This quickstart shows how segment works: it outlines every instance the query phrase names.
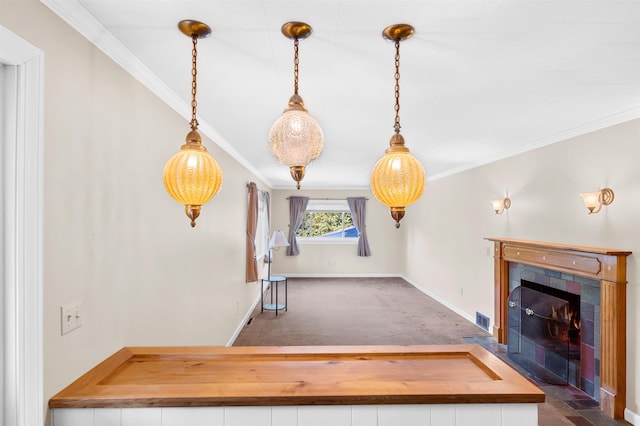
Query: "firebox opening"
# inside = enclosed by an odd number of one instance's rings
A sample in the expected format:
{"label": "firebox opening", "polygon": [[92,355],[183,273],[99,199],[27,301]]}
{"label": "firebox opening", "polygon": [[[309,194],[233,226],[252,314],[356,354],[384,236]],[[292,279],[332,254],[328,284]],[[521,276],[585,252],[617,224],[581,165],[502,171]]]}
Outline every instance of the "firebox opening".
{"label": "firebox opening", "polygon": [[508,356],[544,382],[556,384],[570,384],[580,388],[580,296],[526,280],[521,280],[521,285],[512,290],[508,300]]}
{"label": "firebox opening", "polygon": [[[521,280],[521,285],[539,292],[550,295],[568,302],[567,308],[561,312],[553,311],[550,313],[552,318],[561,322],[568,320],[567,336],[562,335],[557,337],[558,340],[564,340],[566,337],[569,341],[569,354],[572,359],[580,359],[580,330],[581,326],[580,315],[580,296],[576,294],[571,293],[555,288],[542,285],[526,280]],[[550,327],[550,321],[546,324]],[[549,337],[553,337],[549,332]]]}

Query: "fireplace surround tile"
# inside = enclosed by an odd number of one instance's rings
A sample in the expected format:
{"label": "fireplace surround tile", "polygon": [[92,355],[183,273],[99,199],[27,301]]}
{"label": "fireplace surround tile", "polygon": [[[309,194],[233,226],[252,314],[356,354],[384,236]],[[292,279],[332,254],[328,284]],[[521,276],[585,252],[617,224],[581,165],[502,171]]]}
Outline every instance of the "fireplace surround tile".
{"label": "fireplace surround tile", "polygon": [[595,287],[591,285],[583,284],[581,286],[581,301],[584,301],[586,303],[590,303],[594,305],[600,305],[600,290],[599,285]]}
{"label": "fireplace surround tile", "polygon": [[585,301],[581,299],[581,308],[580,306],[581,320],[584,321],[594,321],[595,316],[595,305],[594,305],[590,303],[583,302]]}
{"label": "fireplace surround tile", "polygon": [[533,342],[526,338],[522,338],[521,343],[523,356],[527,359],[535,359],[540,365],[544,365],[544,355],[542,354],[538,358],[538,352],[536,352],[536,346]]}
{"label": "fireplace surround tile", "polygon": [[533,282],[535,282],[542,285],[551,286],[550,281],[551,281],[551,277],[543,273],[541,273],[535,272]]}
{"label": "fireplace surround tile", "polygon": [[[568,373],[560,367],[560,361],[544,353],[544,349],[525,339],[521,340],[521,346],[522,355],[527,359],[533,360],[555,374],[590,395],[594,400],[599,401],[600,397],[599,390],[600,377],[599,360],[595,358],[599,351],[600,322],[599,318],[600,285],[598,281],[529,265],[509,262],[509,272],[510,292],[520,285],[522,280],[531,281],[535,283],[569,292],[580,296],[581,338],[581,360],[572,360],[568,364]],[[580,378],[575,374],[576,370],[580,370]],[[583,362],[582,357],[586,357]]]}
{"label": "fireplace surround tile", "polygon": [[560,279],[562,274],[560,271],[555,271],[551,270],[543,269],[544,273],[544,275],[548,276],[552,278],[556,278]]}
{"label": "fireplace surround tile", "polygon": [[573,278],[574,277],[567,274],[563,274],[563,277],[565,276],[569,276],[569,278],[564,278],[562,278],[566,280],[566,291],[571,293],[580,295],[581,293],[581,288],[580,284],[572,280]]}
{"label": "fireplace surround tile", "polygon": [[[580,364],[581,374],[582,378],[588,380],[593,383],[595,375],[594,372],[595,364],[594,351],[593,347],[585,344],[581,344],[581,355]],[[593,392],[588,392],[584,389],[588,394],[593,394]]]}
{"label": "fireplace surround tile", "polygon": [[560,278],[564,279],[568,281],[572,280],[574,275],[563,272],[561,272],[561,274]]}
{"label": "fireplace surround tile", "polygon": [[580,340],[583,344],[588,345],[592,348],[595,346],[594,341],[594,321],[591,321],[583,319],[581,321],[581,331]]}
{"label": "fireplace surround tile", "polygon": [[[549,283],[548,285],[553,288],[564,291],[568,291],[567,289],[568,285],[566,280],[559,278],[553,277],[549,277]],[[548,272],[552,272],[554,271],[550,271]]]}
{"label": "fireplace surround tile", "polygon": [[530,269],[524,270],[521,268],[516,268],[519,274],[517,280],[519,283],[520,279],[524,279],[529,281],[536,282],[536,272]]}
{"label": "fireplace surround tile", "polygon": [[570,367],[571,363],[567,362],[567,359],[556,353],[552,352],[546,352],[543,354],[544,360],[544,366],[547,370],[552,372],[566,382],[571,382],[569,375],[568,375],[571,369]]}

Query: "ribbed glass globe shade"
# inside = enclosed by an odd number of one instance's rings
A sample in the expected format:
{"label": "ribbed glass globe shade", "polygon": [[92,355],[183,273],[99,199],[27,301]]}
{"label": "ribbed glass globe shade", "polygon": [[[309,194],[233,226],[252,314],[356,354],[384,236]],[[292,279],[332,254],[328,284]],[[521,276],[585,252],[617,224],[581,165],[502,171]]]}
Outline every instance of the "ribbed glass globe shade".
{"label": "ribbed glass globe shade", "polygon": [[426,184],[426,174],[421,162],[409,152],[387,152],[384,156],[377,161],[372,170],[370,179],[371,183],[371,188],[374,195],[380,202],[389,207],[406,207],[419,199],[423,192]]}
{"label": "ribbed glass globe shade", "polygon": [[167,191],[175,200],[185,205],[200,206],[206,204],[220,189],[223,179],[222,171],[219,165],[204,149],[192,149],[184,145],[180,151],[167,161],[164,170],[164,184]]}
{"label": "ribbed glass globe shade", "polygon": [[269,143],[271,151],[277,160],[283,164],[289,166],[306,166],[319,157],[323,149],[323,132],[319,125],[306,111],[296,110],[287,110],[283,114],[272,126],[269,135]]}

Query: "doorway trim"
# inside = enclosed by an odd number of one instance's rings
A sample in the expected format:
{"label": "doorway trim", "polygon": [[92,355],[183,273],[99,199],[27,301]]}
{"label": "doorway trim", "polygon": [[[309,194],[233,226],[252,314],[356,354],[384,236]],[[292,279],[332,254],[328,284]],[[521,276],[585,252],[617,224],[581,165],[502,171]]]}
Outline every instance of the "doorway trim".
{"label": "doorway trim", "polygon": [[2,166],[3,175],[1,192],[4,199],[4,231],[2,235],[4,272],[2,279],[4,295],[2,325],[4,333],[2,364],[5,391],[2,396],[3,421],[19,426],[42,426],[46,408],[43,403],[43,289],[42,268],[43,228],[42,223],[43,177],[43,103],[44,55],[42,51],[6,28],[0,25],[0,62],[7,66],[8,76],[4,82],[14,93],[5,112],[7,132],[4,138]]}

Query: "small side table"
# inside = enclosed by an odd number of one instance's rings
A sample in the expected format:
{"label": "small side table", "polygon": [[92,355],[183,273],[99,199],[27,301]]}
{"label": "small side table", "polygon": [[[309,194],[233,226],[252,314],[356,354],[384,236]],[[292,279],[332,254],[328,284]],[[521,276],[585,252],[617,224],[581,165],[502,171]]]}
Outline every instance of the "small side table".
{"label": "small side table", "polygon": [[[261,312],[264,312],[264,310],[270,310],[275,311],[276,317],[279,310],[283,310],[287,311],[288,285],[287,278],[283,276],[271,276],[269,279],[269,277],[261,279],[261,298],[262,296]],[[284,283],[285,289],[285,297],[284,304],[278,304],[278,289],[280,283]],[[271,284],[270,299],[270,304],[264,304],[264,286],[265,282]],[[274,286],[275,288],[275,304],[274,302],[274,298]]]}

